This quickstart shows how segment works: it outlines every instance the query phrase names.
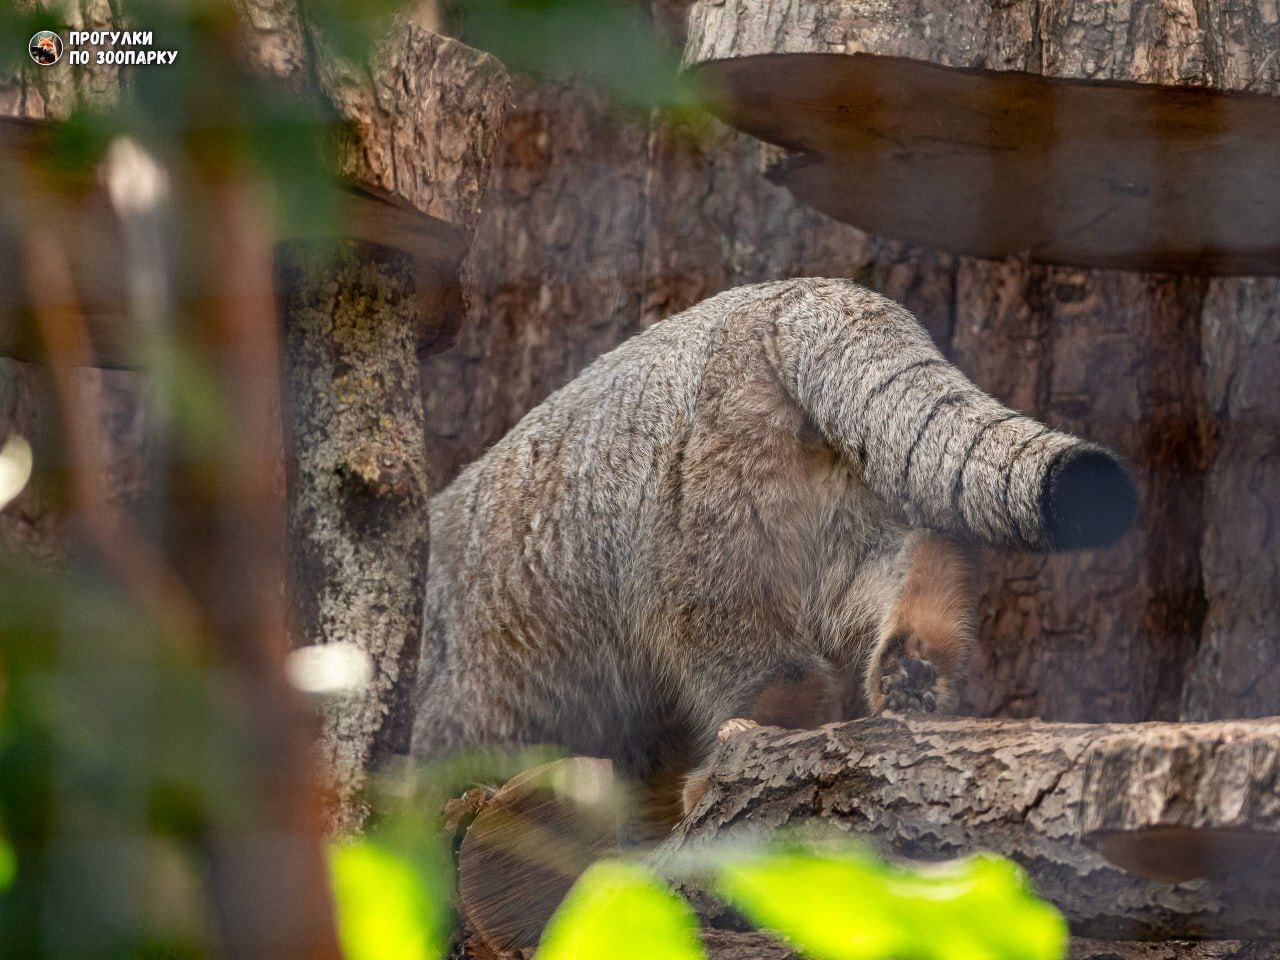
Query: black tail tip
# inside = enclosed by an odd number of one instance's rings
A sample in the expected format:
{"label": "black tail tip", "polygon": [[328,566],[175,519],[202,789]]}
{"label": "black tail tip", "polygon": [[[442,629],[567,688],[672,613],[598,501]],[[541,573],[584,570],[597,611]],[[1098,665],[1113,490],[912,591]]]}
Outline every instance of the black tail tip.
{"label": "black tail tip", "polygon": [[1112,454],[1094,447],[1084,447],[1063,457],[1046,475],[1043,493],[1043,514],[1046,520],[1049,543],[1053,550],[1089,549],[1108,544],[1123,535],[1133,522],[1137,512],[1137,489],[1128,471]]}

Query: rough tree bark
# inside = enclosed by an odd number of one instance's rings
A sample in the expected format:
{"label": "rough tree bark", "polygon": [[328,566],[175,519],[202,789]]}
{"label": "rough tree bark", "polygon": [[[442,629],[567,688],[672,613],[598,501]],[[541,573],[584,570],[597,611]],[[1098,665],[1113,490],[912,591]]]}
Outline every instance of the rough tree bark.
{"label": "rough tree bark", "polygon": [[1203,641],[1183,692],[1183,717],[1192,720],[1280,714],[1280,567],[1277,560],[1277,514],[1280,494],[1280,392],[1275,387],[1280,374],[1280,282],[1273,280],[1214,280],[1206,298],[1202,328],[1207,401],[1216,444],[1205,488],[1203,562],[1207,611]]}
{"label": "rough tree bark", "polygon": [[428,546],[427,493],[429,487],[417,352],[418,323],[412,261],[398,252],[351,244],[339,248],[293,246],[281,251],[282,318],[286,327],[290,426],[289,491],[290,584],[300,636],[311,643],[352,642],[371,657],[373,670],[371,682],[357,693],[328,703],[323,710],[322,757],[336,793],[348,802],[335,810],[335,829],[347,832],[361,823],[367,811],[358,798],[371,763],[388,750],[407,747],[407,692],[412,689],[421,632]]}
{"label": "rough tree bark", "polygon": [[[1218,442],[1205,489],[1204,590],[1208,605],[1203,641],[1184,691],[1183,717],[1191,720],[1280,714],[1280,574],[1276,567],[1277,537],[1274,515],[1280,494],[1280,465],[1277,461],[1276,392],[1273,387],[1280,365],[1280,282],[1273,280],[1226,279],[1211,282],[1201,328],[1210,419]],[[1280,95],[1280,11],[1270,5],[1214,5],[1205,10],[1215,36],[1223,38],[1219,77],[1224,88]]]}
{"label": "rough tree bark", "polygon": [[[407,750],[409,700],[413,689],[421,633],[429,538],[426,498],[430,487],[419,357],[450,346],[462,317],[461,273],[506,105],[507,75],[492,57],[400,21],[365,70],[321,51],[314,66],[316,82],[343,119],[338,129],[337,172],[368,194],[357,234],[391,244],[285,245],[280,273],[290,375],[289,522],[297,634],[302,643],[352,642],[370,657],[374,674],[367,688],[326,708],[321,751],[335,794],[331,823],[339,834],[358,829],[368,812],[363,793],[371,767],[385,755]],[[407,225],[386,236],[379,207]]]}
{"label": "rough tree bark", "polygon": [[578,86],[517,79],[500,146],[494,159],[493,179],[471,252],[470,312],[454,349],[425,360],[424,381],[433,482],[438,489],[508,430],[527,410],[579,372],[586,364],[639,329],[641,232],[644,208],[646,124],[611,114],[603,98]]}
{"label": "rough tree bark", "polygon": [[[1078,725],[1035,722],[877,718],[795,733],[763,727],[727,736],[716,750],[708,794],[656,855],[659,865],[727,840],[771,835],[781,828],[818,824],[866,839],[888,854],[929,861],[988,849],[1008,856],[1026,867],[1040,894],[1063,909],[1077,935],[1124,939],[1280,937],[1274,858],[1280,845],[1280,808],[1274,788],[1279,769],[1273,747],[1280,730],[1275,720],[1193,725]],[[1146,871],[1197,877],[1177,883],[1146,879],[1113,865],[1100,851]],[[716,908],[708,908],[712,925],[718,925]]]}
{"label": "rough tree bark", "polygon": [[979,640],[963,694],[962,712],[988,716],[1040,716],[1057,720],[1128,721],[1175,718],[1185,664],[1198,645],[1203,608],[1199,554],[1202,491],[1201,384],[1196,318],[1203,298],[1203,280],[963,259],[957,280],[957,318],[952,344],[955,360],[970,376],[1008,404],[1118,449],[1133,469],[1141,490],[1141,520],[1127,536],[1109,549],[1050,557],[989,553],[986,590],[979,604]]}

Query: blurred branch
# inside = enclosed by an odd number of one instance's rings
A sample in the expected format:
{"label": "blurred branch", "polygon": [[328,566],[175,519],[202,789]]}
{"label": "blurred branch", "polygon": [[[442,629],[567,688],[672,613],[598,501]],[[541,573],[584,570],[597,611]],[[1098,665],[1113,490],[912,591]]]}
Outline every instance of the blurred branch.
{"label": "blurred branch", "polygon": [[[150,544],[111,501],[104,487],[106,469],[102,459],[102,412],[94,396],[76,386],[73,368],[91,366],[90,335],[86,319],[79,306],[66,254],[57,235],[37,215],[27,215],[22,233],[24,270],[29,291],[39,291],[32,302],[54,384],[70,463],[71,486],[75,507],[90,542],[154,622],[173,640],[191,652],[200,635],[201,616],[196,602]],[[26,193],[32,211],[57,204],[56,198],[28,183]]]}

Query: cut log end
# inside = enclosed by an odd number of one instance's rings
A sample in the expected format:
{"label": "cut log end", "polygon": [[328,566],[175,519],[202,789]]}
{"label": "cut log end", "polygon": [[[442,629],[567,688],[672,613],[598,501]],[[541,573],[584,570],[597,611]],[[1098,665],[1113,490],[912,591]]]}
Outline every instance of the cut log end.
{"label": "cut log end", "polygon": [[619,807],[613,795],[612,767],[608,761],[585,758],[567,758],[529,770],[512,779],[490,799],[468,830],[459,851],[459,901],[468,926],[494,951],[500,953],[536,947],[547,923],[578,877],[591,863],[616,849]]}

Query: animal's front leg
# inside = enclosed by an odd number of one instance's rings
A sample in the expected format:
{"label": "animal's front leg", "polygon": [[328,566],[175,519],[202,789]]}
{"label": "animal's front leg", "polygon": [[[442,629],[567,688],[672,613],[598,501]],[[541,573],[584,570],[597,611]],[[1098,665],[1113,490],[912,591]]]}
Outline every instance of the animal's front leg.
{"label": "animal's front leg", "polygon": [[972,642],[973,575],[971,558],[961,545],[924,532],[914,534],[903,549],[911,552],[901,591],[884,618],[880,638],[870,662],[867,677],[867,699],[873,710],[936,712],[947,710],[954,687],[963,671]]}

